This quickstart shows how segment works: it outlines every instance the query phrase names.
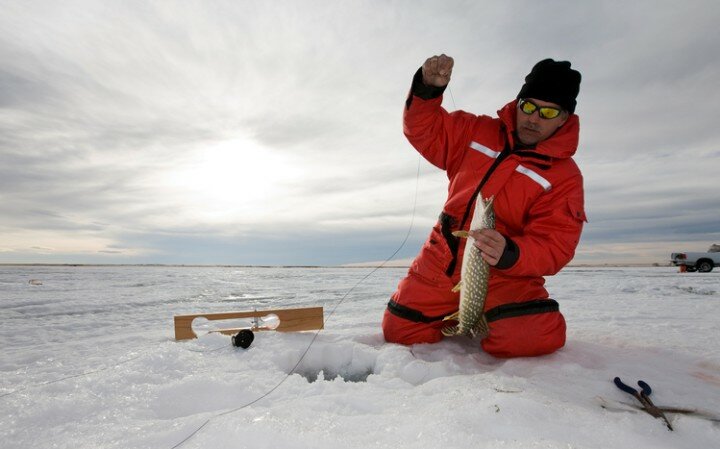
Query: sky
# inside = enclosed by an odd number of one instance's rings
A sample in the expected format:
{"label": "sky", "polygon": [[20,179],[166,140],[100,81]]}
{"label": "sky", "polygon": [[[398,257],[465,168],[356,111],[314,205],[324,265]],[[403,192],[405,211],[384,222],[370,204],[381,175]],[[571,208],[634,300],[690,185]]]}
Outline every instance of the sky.
{"label": "sky", "polygon": [[421,159],[402,134],[402,111],[413,74],[427,57],[445,52],[456,60],[452,80],[443,102],[444,108],[491,115],[516,96],[533,63],[548,57],[569,61],[583,76],[576,112],[581,121],[580,144],[575,158],[584,175],[588,220],[573,263],[668,263],[671,251],[703,251],[720,240],[720,131],[715,105],[720,105],[720,6],[714,1],[445,1],[23,1],[0,0],[0,237],[0,263],[37,263],[331,265],[385,260],[398,250],[395,259],[414,258],[442,209],[448,187],[445,173]]}

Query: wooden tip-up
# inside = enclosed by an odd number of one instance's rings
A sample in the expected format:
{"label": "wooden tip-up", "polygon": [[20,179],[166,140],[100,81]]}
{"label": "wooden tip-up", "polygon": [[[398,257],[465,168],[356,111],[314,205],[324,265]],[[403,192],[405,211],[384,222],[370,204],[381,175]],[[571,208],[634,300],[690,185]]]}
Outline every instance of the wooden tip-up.
{"label": "wooden tip-up", "polygon": [[[308,308],[278,309],[237,312],[211,313],[204,314],[178,315],[174,316],[175,334],[175,340],[182,340],[198,338],[192,328],[193,319],[201,317],[210,320],[225,320],[247,318],[261,318],[270,314],[276,314],[281,322],[275,330],[282,332],[290,332],[322,329],[324,324],[323,313],[323,307],[310,307]],[[215,331],[225,334],[230,335],[237,333],[241,328],[234,328],[232,329],[223,329]],[[261,327],[262,328],[252,328],[252,330],[269,330]]]}

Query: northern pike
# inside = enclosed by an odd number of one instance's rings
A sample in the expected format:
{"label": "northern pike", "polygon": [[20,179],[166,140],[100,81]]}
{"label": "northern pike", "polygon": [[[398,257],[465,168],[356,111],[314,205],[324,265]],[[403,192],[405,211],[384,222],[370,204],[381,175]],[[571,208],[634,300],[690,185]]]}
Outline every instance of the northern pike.
{"label": "northern pike", "polygon": [[[459,311],[444,318],[444,320],[458,320],[458,325],[450,326],[441,329],[444,336],[464,335],[477,336],[484,338],[489,334],[489,327],[483,312],[488,289],[490,270],[489,264],[481,257],[481,252],[474,244],[475,240],[470,236],[468,231],[456,231],[452,234],[461,238],[466,238],[465,247],[461,269],[461,280],[452,290],[460,292]],[[478,197],[470,227],[471,230],[490,229],[495,229],[495,218],[493,206],[494,197],[483,201],[481,193]]]}

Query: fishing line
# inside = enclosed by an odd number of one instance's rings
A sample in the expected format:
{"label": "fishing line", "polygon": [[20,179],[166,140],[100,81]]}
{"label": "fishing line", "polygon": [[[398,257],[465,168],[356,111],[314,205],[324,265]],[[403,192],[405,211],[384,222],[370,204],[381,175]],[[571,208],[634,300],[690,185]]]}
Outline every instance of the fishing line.
{"label": "fishing line", "polygon": [[[418,163],[416,175],[416,182],[410,223],[406,234],[402,242],[394,252],[382,262],[363,277],[345,293],[341,299],[333,306],[323,323],[323,329],[338,308],[352,292],[356,288],[367,279],[394,258],[405,245],[410,237],[413,227],[416,213],[419,184],[420,171],[422,159],[418,154]],[[198,433],[214,419],[223,416],[237,412],[250,406],[258,402],[267,397],[280,387],[287,379],[291,377],[302,362],[315,342],[322,329],[318,329],[314,334],[309,344],[293,367],[277,384],[264,394],[250,402],[236,408],[222,412],[216,414],[207,419],[185,438],[170,449],[175,449],[181,446]]]}
{"label": "fishing line", "polygon": [[[364,276],[344,294],[342,298],[333,306],[323,323],[323,327],[327,324],[338,308],[356,288],[395,257],[408,241],[412,231],[416,214],[420,172],[422,159],[418,154],[418,163],[416,173],[416,182],[410,223],[405,236],[396,250],[388,257]],[[181,446],[204,428],[213,419],[234,413],[255,404],[268,396],[278,389],[295,371],[306,357],[320,333],[321,329],[316,331],[307,347],[291,370],[281,381],[268,391],[256,399],[239,407],[219,413],[209,418],[184,439],[171,448],[175,449]],[[0,399],[23,391],[60,382],[71,379],[78,378],[105,371],[112,368],[126,364],[141,357],[141,354],[126,360],[98,369],[67,376],[53,380],[32,385],[8,392],[0,395]],[[193,351],[204,353],[214,352],[226,348],[222,346],[206,351]],[[457,109],[452,92],[448,85],[448,89],[454,108]]]}
{"label": "fishing line", "polygon": [[63,377],[53,380],[39,383],[14,390],[0,395],[0,399],[20,392],[26,391],[31,389],[56,383],[70,379],[82,377],[100,372],[123,365],[139,358],[143,355],[141,354],[117,363],[116,363],[97,369]]}
{"label": "fishing line", "polygon": [[[26,386],[0,394],[0,399],[28,390],[45,386],[67,380],[82,377],[100,372],[123,365],[132,361],[136,360],[143,355],[138,355],[128,359],[109,365],[103,368],[82,372],[77,374],[69,375],[59,378]],[[190,350],[188,351],[199,353],[209,353],[228,348],[224,345],[213,349],[198,351]],[[46,345],[36,345],[31,347],[31,349]],[[55,342],[59,344],[62,342]]]}
{"label": "fishing line", "polygon": [[[408,240],[413,228],[416,213],[419,184],[420,171],[422,159],[418,153],[418,163],[416,175],[416,182],[410,223],[406,234],[402,242],[396,250],[387,258],[363,277],[352,287],[345,294],[333,307],[323,323],[323,328],[336,311],[338,307],[342,304],[352,291],[373,274],[395,257],[404,246]],[[184,439],[170,449],[176,449],[189,440],[198,433],[214,419],[223,416],[237,412],[254,404],[267,397],[280,387],[295,371],[302,362],[315,342],[319,334],[322,329],[318,329],[314,334],[309,344],[293,367],[287,375],[283,377],[281,381],[268,391],[256,399],[248,403],[233,409],[216,414],[206,420]],[[450,95],[454,110],[458,110],[452,92],[448,84],[447,89]]]}
{"label": "fishing line", "polygon": [[454,97],[452,93],[452,91],[448,83],[447,88],[447,89],[450,95],[453,105],[453,109],[456,110],[457,110],[457,107],[455,103]]}

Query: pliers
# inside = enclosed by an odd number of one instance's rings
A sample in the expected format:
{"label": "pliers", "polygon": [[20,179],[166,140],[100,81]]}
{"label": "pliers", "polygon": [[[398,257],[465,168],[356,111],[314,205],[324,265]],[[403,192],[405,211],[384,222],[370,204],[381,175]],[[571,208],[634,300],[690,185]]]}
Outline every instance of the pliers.
{"label": "pliers", "polygon": [[642,405],[645,412],[656,418],[659,418],[663,420],[670,431],[673,431],[673,427],[661,409],[654,405],[649,396],[651,395],[652,391],[651,387],[645,382],[639,379],[638,384],[642,391],[638,391],[634,388],[623,383],[619,377],[615,377],[614,380],[615,385],[621,390],[635,397]]}

